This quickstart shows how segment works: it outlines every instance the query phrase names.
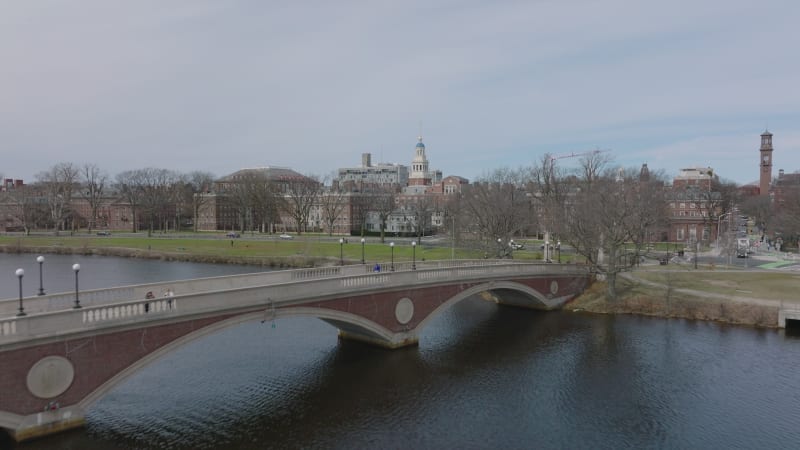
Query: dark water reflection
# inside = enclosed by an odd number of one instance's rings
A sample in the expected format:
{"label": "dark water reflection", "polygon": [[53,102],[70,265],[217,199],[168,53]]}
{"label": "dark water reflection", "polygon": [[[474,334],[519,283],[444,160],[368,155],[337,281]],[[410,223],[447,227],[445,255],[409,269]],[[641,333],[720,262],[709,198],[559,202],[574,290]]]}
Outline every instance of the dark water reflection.
{"label": "dark water reflection", "polygon": [[22,445],[23,449],[123,449],[400,448],[794,448],[800,440],[800,376],[800,339],[778,331],[720,326],[712,323],[515,310],[473,299],[462,302],[430,324],[422,336],[419,347],[390,351],[337,340],[335,328],[315,319],[291,318],[274,322],[245,324],[201,339],[155,363],[107,395],[91,409],[86,429]]}

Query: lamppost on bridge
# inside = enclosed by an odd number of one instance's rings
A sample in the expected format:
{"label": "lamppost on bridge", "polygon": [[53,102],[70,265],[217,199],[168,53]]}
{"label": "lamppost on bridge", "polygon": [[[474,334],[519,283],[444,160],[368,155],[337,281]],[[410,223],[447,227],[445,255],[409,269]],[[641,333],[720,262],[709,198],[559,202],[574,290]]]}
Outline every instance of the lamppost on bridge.
{"label": "lamppost on bridge", "polygon": [[412,244],[412,270],[416,270],[416,266],[415,262],[416,258],[415,257],[415,253],[416,245],[417,245],[416,241],[412,241],[411,246]]}
{"label": "lamppost on bridge", "polygon": [[39,255],[36,259],[39,265],[39,279],[40,283],[38,295],[41,296],[45,295],[45,292],[43,288],[43,263],[45,260],[44,256]]}
{"label": "lamppost on bridge", "polygon": [[502,240],[503,239],[499,238],[497,239],[498,247],[498,258],[501,258],[503,249]]}
{"label": "lamppost on bridge", "polygon": [[390,242],[391,254],[391,262],[390,271],[394,271],[394,244],[395,246],[394,242]]}
{"label": "lamppost on bridge", "polygon": [[343,266],[343,247],[344,239],[342,238],[339,239],[340,247],[340,266]]}
{"label": "lamppost on bridge", "polygon": [[550,242],[547,240],[545,240],[544,245],[544,256],[545,262],[551,262],[550,258],[549,249],[550,251],[549,245],[550,247]]}
{"label": "lamppost on bridge", "polygon": [[77,309],[81,308],[79,300],[79,279],[78,274],[80,270],[80,264],[76,263],[71,267],[75,274],[75,304],[73,309]]}
{"label": "lamppost on bridge", "polygon": [[558,253],[558,261],[559,265],[561,262],[560,251],[561,243],[558,239],[556,248]]}
{"label": "lamppost on bridge", "polygon": [[361,241],[362,251],[361,265],[365,264],[365,238],[361,238],[360,243]]}
{"label": "lamppost on bridge", "polygon": [[14,272],[19,281],[19,311],[16,316],[26,316],[26,313],[24,311],[23,302],[22,285],[22,281],[24,274],[24,269],[19,268]]}

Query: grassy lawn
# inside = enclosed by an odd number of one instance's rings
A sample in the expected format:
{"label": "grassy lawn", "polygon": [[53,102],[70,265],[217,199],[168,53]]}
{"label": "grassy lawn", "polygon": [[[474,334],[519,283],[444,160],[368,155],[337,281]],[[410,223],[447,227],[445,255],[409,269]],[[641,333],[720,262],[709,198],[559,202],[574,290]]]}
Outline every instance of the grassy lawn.
{"label": "grassy lawn", "polygon": [[798,286],[800,286],[800,275],[791,273],[759,271],[705,271],[641,270],[634,273],[636,277],[678,288],[692,289],[732,296],[758,298],[776,300],[800,300],[798,293]]}
{"label": "grassy lawn", "polygon": [[[291,240],[257,238],[253,239],[246,237],[233,239],[222,236],[199,236],[195,238],[175,238],[156,236],[149,238],[145,235],[126,237],[111,236],[107,237],[86,235],[80,236],[34,236],[0,236],[0,246],[15,246],[45,248],[50,247],[54,248],[91,249],[108,248],[131,249],[172,254],[207,255],[217,255],[233,257],[279,257],[302,256],[317,258],[339,259],[340,255],[340,245],[338,241],[316,235],[296,236]],[[388,261],[393,257],[388,238],[384,244],[377,238],[367,238],[364,248],[364,255],[367,262]],[[451,258],[451,248],[445,247],[418,245],[416,249],[416,260],[438,260]],[[348,237],[349,243],[341,245],[341,251],[345,260],[352,262],[360,262],[362,253],[360,238]],[[412,261],[414,251],[408,239],[394,245],[394,261]],[[479,258],[479,252],[455,248],[456,259]]]}

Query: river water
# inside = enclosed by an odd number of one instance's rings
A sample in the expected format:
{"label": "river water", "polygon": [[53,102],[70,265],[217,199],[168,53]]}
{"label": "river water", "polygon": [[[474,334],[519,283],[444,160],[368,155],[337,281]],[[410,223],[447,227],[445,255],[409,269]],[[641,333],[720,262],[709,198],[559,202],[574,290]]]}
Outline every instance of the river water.
{"label": "river water", "polygon": [[[261,449],[265,448],[386,449],[670,448],[796,448],[800,439],[800,338],[781,331],[756,329],[693,321],[519,310],[469,298],[436,319],[423,331],[418,347],[389,351],[337,339],[336,329],[317,319],[288,318],[266,323],[247,323],[199,340],[150,365],[91,407],[86,428],[17,446],[22,449]],[[83,258],[81,276],[91,277],[89,268],[108,268],[97,286],[238,273],[252,268],[103,258]],[[12,273],[31,255],[0,255],[0,273]],[[71,273],[68,266],[63,290],[70,291]],[[15,297],[16,288],[9,294],[4,285],[1,298]]]}

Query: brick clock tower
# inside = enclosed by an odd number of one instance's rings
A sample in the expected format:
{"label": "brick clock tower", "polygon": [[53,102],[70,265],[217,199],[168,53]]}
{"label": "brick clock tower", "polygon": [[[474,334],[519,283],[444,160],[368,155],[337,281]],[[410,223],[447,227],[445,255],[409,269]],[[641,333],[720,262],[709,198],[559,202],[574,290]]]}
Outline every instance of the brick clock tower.
{"label": "brick clock tower", "polygon": [[759,185],[760,189],[760,195],[764,196],[769,195],[770,184],[772,177],[772,154],[773,150],[772,139],[773,134],[766,130],[765,132],[761,134],[760,159],[760,181]]}

